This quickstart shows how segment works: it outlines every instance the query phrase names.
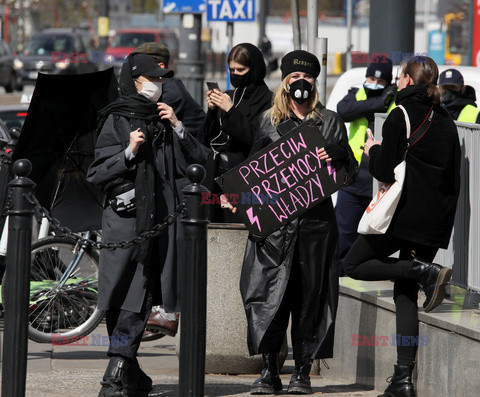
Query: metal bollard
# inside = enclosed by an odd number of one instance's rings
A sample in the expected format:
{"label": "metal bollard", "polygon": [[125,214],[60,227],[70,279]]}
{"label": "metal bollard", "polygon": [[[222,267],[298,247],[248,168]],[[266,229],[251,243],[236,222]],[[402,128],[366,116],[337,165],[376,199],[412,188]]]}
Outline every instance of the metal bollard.
{"label": "metal bollard", "polygon": [[28,320],[29,310],[32,221],[33,209],[31,204],[26,200],[25,196],[33,191],[35,184],[27,177],[30,173],[32,167],[30,161],[24,159],[16,161],[13,167],[16,178],[9,183],[11,190],[11,201],[9,210],[8,245],[8,252],[6,262],[6,285],[1,287],[6,289],[6,295],[8,299],[8,306],[4,307],[4,329],[2,378],[2,395],[12,397],[25,396],[28,341]]}
{"label": "metal bollard", "polygon": [[181,262],[180,276],[182,280],[181,299],[181,313],[179,375],[179,393],[180,397],[193,396],[204,396],[206,335],[206,294],[207,272],[207,226],[209,222],[207,216],[207,206],[200,204],[202,199],[202,192],[209,192],[206,188],[200,184],[204,180],[206,173],[204,168],[199,165],[190,165],[187,171],[187,176],[192,183],[183,189],[184,201],[184,213],[182,221],[184,232],[185,252]]}

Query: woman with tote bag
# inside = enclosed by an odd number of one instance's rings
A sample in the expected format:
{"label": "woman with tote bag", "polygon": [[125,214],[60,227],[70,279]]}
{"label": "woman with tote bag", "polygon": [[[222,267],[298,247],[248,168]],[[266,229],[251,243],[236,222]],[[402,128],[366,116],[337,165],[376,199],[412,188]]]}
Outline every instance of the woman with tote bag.
{"label": "woman with tote bag", "polygon": [[[394,298],[396,306],[396,334],[412,337],[418,336],[418,282],[422,287],[427,297],[423,305],[427,313],[442,303],[446,286],[453,271],[432,262],[439,248],[447,248],[452,231],[460,185],[460,145],[456,127],[450,116],[440,105],[440,95],[437,87],[438,67],[431,58],[424,56],[415,56],[402,64],[396,100],[398,107],[392,111],[383,125],[381,142],[366,140],[364,151],[370,158],[369,170],[372,175],[381,182],[392,185],[383,197],[381,192],[371,203],[362,221],[371,221],[383,200],[392,204],[391,219],[385,230],[378,232],[368,227],[358,230],[361,234],[345,257],[344,266],[347,275],[355,279],[371,281],[394,280]],[[397,346],[397,361],[391,383],[383,396],[416,396],[411,377],[418,346]],[[399,259],[389,257],[400,250]],[[388,196],[399,191],[397,199]]]}

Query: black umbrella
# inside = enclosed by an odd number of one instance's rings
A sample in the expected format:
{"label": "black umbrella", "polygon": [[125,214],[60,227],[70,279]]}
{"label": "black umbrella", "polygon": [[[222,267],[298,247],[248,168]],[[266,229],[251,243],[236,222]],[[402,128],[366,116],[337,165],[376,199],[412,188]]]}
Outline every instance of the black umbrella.
{"label": "black umbrella", "polygon": [[13,160],[25,158],[32,162],[32,172],[30,177],[37,185],[35,193],[41,204],[51,210],[52,214],[64,225],[75,231],[96,230],[101,228],[102,196],[85,178],[89,166],[93,159],[95,143],[97,138],[96,123],[99,111],[118,97],[118,85],[112,68],[100,72],[76,75],[55,75],[39,74],[25,122],[14,152]]}

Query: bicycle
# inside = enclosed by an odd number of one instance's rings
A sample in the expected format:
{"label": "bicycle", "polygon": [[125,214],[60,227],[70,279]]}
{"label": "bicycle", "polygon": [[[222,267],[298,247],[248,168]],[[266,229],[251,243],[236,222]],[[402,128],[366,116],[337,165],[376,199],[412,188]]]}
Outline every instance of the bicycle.
{"label": "bicycle", "polygon": [[[30,306],[28,336],[31,340],[41,343],[66,344],[74,342],[89,334],[96,328],[103,318],[104,312],[97,308],[98,288],[98,253],[95,249],[79,243],[72,238],[61,236],[48,236],[49,223],[47,219],[43,217],[38,235],[38,239],[32,246],[31,257]],[[8,216],[0,242],[0,255],[6,255],[6,241],[8,237]],[[99,238],[99,232],[87,232],[82,235],[86,238]],[[7,307],[8,301],[3,287],[1,293],[3,305]],[[2,286],[6,285],[8,281],[5,273],[2,280]]]}

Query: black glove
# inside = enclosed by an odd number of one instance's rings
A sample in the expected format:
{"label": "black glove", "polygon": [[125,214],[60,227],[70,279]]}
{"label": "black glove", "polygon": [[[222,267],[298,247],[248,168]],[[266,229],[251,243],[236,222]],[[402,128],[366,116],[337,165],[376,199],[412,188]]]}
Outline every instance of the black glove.
{"label": "black glove", "polygon": [[381,97],[387,109],[391,102],[394,98],[398,88],[395,84],[392,84],[386,87],[385,87],[381,95]]}
{"label": "black glove", "polygon": [[347,151],[345,148],[338,144],[327,144],[324,148],[328,155],[332,160],[332,162],[341,162],[347,159],[348,155]]}

